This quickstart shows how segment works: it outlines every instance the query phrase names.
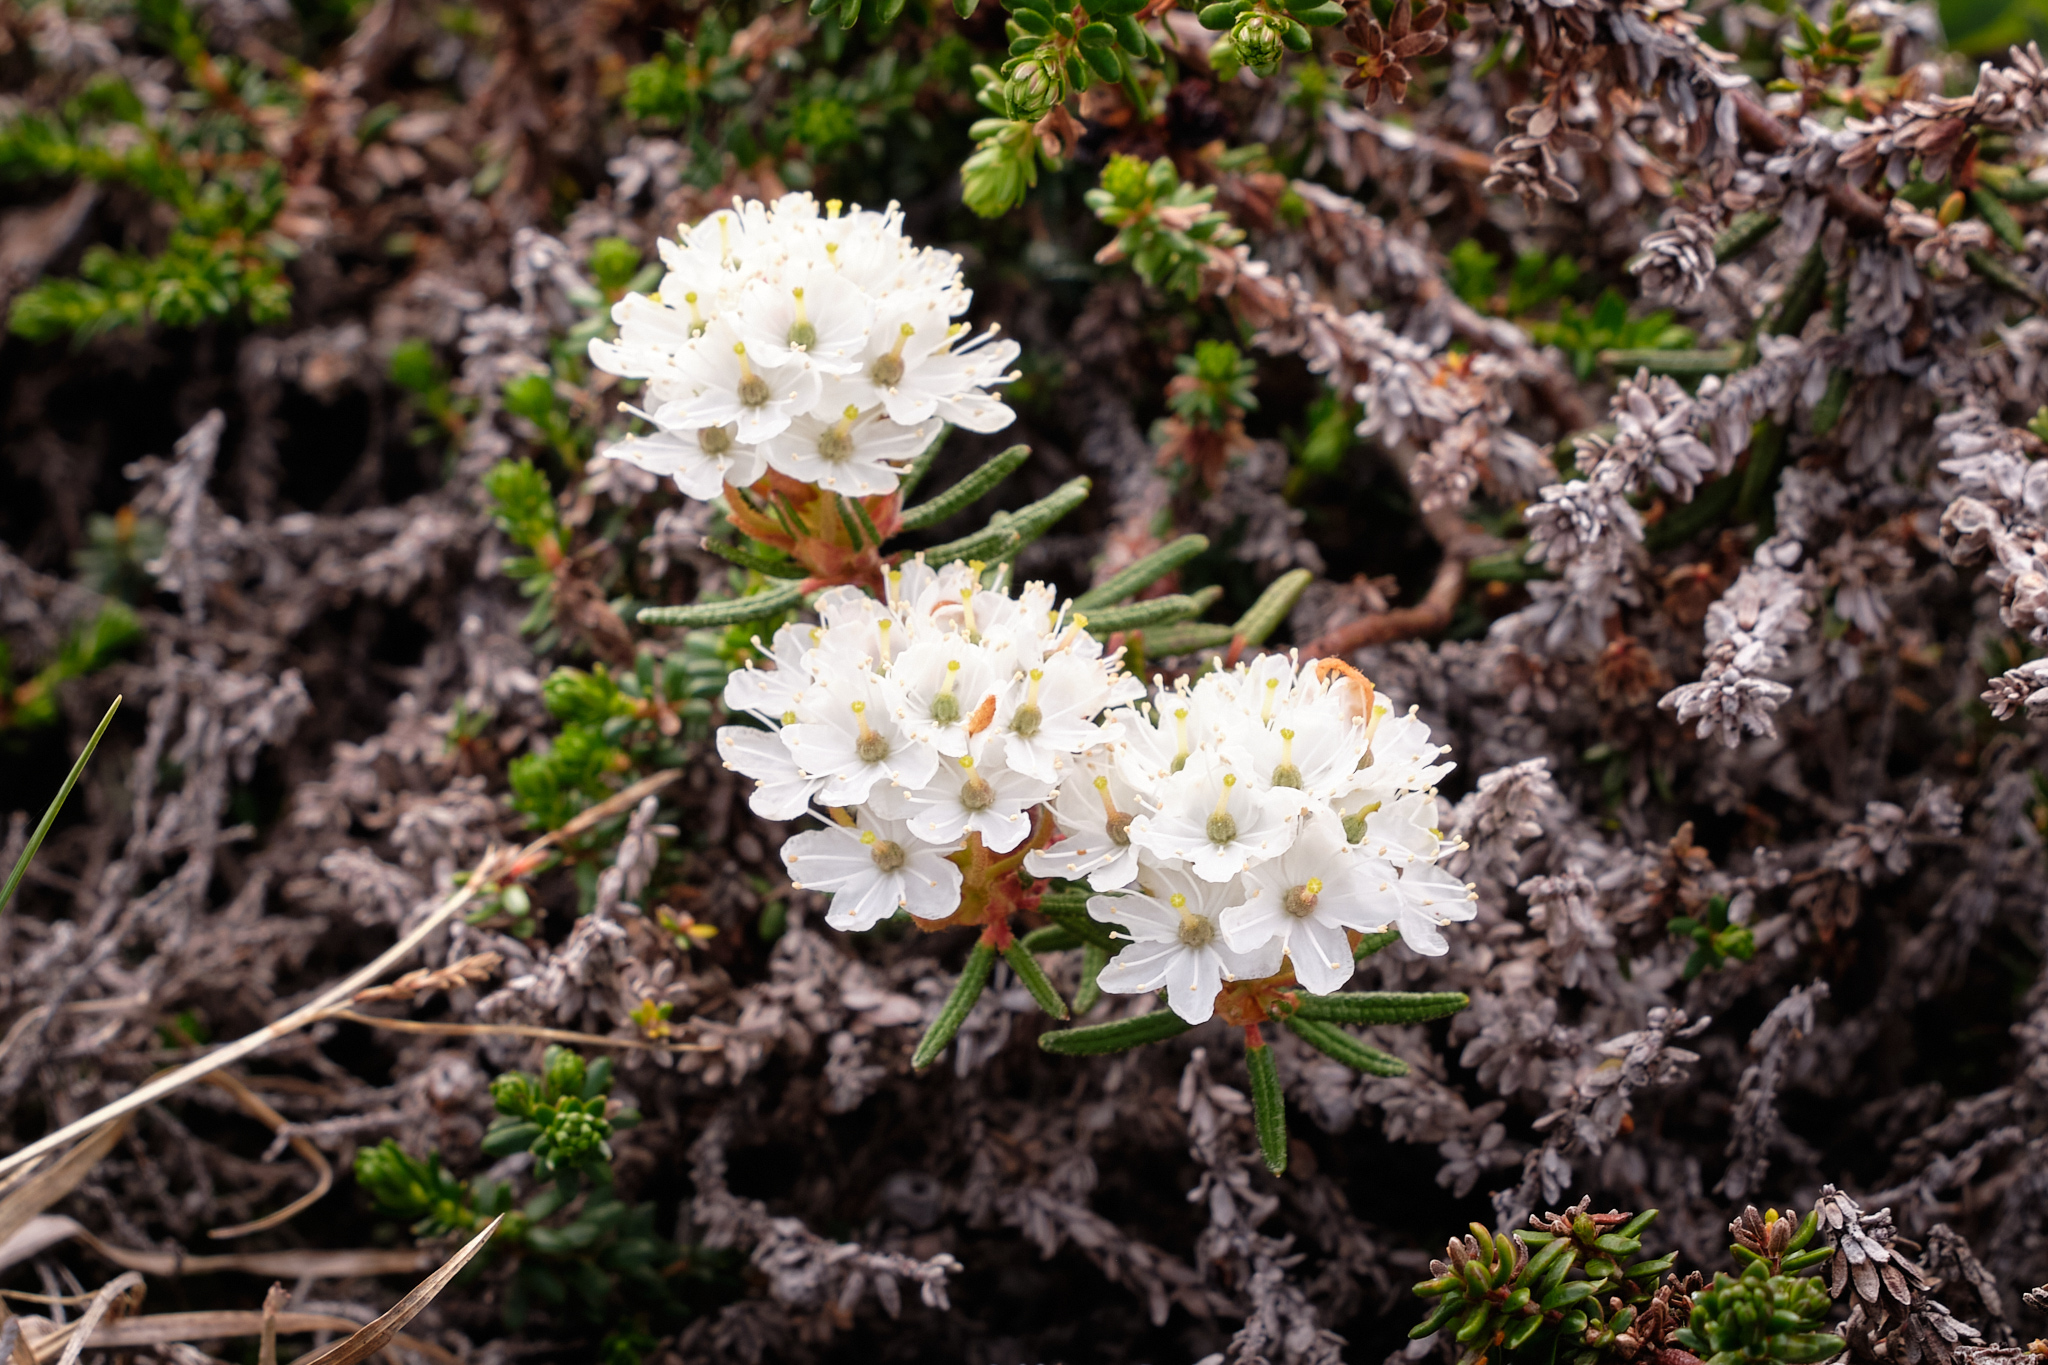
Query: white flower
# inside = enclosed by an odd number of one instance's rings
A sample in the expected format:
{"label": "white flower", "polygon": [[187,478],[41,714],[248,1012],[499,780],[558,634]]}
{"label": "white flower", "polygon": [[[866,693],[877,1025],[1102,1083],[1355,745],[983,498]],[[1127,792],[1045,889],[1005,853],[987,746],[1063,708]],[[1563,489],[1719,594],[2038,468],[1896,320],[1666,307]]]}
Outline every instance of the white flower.
{"label": "white flower", "polygon": [[1212,882],[1226,882],[1248,868],[1286,851],[1295,834],[1287,814],[1277,813],[1254,783],[1244,780],[1237,766],[1218,755],[1204,752],[1191,757],[1181,771],[1162,783],[1154,808],[1136,818],[1129,829],[1133,842],[1155,859],[1185,861],[1197,876]]}
{"label": "white flower", "polygon": [[734,330],[761,364],[773,366],[808,361],[823,375],[839,375],[857,372],[873,321],[874,304],[856,285],[826,266],[790,271],[775,280],[756,279],[747,288],[733,317]]}
{"label": "white flower", "polygon": [[955,845],[971,834],[979,834],[986,849],[997,854],[1009,853],[1030,836],[1033,823],[1030,810],[1052,796],[1052,785],[1006,766],[1007,748],[1001,736],[988,736],[971,745],[968,753],[939,763],[929,783],[907,796],[911,828],[922,838],[938,844]]}
{"label": "white flower", "polygon": [[805,774],[827,779],[818,798],[828,805],[853,806],[868,801],[878,782],[903,789],[916,789],[929,781],[938,763],[936,751],[913,740],[896,715],[894,691],[885,680],[871,675],[824,681],[820,689],[806,698],[813,719],[784,727],[781,737]]}
{"label": "white flower", "polygon": [[1136,793],[1111,765],[1096,762],[1069,776],[1055,797],[1050,810],[1063,837],[1050,848],[1035,850],[1025,858],[1024,869],[1033,876],[1086,880],[1095,891],[1108,891],[1128,886],[1138,875],[1140,853],[1130,837],[1130,825],[1138,811]]}
{"label": "white flower", "polygon": [[765,475],[768,463],[755,447],[738,443],[736,422],[717,426],[663,428],[651,434],[626,437],[603,450],[604,457],[624,460],[655,474],[671,477],[686,496],[708,501],[720,495],[726,483],[748,486]]}
{"label": "white flower", "polygon": [[1219,922],[1232,948],[1248,952],[1276,942],[1286,950],[1299,983],[1313,994],[1326,994],[1340,989],[1352,976],[1356,962],[1346,929],[1366,931],[1384,928],[1398,911],[1392,902],[1375,903],[1376,882],[1366,876],[1366,863],[1347,842],[1341,825],[1326,807],[1309,820],[1288,852],[1249,871],[1242,880],[1244,901],[1224,911]]}
{"label": "white flower", "polygon": [[752,811],[766,820],[790,820],[809,811],[811,800],[825,784],[825,779],[804,774],[780,734],[738,726],[721,727],[716,737],[718,754],[727,767],[756,780],[757,785],[749,800]]}
{"label": "white flower", "polygon": [[1140,870],[1139,889],[1130,893],[1090,897],[1089,914],[1099,921],[1124,924],[1132,940],[1103,970],[1098,979],[1103,992],[1133,994],[1165,989],[1169,1007],[1191,1025],[1206,1022],[1213,1015],[1216,996],[1226,981],[1262,978],[1276,972],[1282,956],[1277,944],[1267,944],[1247,954],[1227,944],[1218,923],[1227,892],[1180,869],[1149,865]]}
{"label": "white flower", "polygon": [[1347,829],[1356,828],[1359,836],[1354,841],[1362,851],[1404,866],[1413,861],[1434,862],[1443,850],[1437,802],[1432,792],[1408,792],[1366,805],[1347,818]]}
{"label": "white flower", "polygon": [[930,443],[936,425],[902,426],[888,419],[879,407],[864,415],[849,403],[833,418],[799,414],[780,433],[765,439],[762,449],[770,466],[788,477],[848,496],[864,497],[892,492],[898,487],[900,470]]}
{"label": "white flower", "polygon": [[755,445],[783,433],[795,419],[814,407],[822,392],[822,377],[806,358],[778,366],[757,365],[731,324],[722,319],[714,321],[692,347],[676,356],[675,368],[681,382],[689,388],[691,396],[662,405],[655,417],[665,426],[693,425],[698,427],[733,424],[739,441]]}
{"label": "white flower", "polygon": [[1014,679],[998,697],[993,729],[1010,737],[1009,760],[1011,766],[1049,784],[1058,781],[1063,759],[1102,743],[1106,737],[1096,718],[1111,700],[1109,682],[1100,666],[1065,654],[1053,654]]}
{"label": "white flower", "polygon": [[958,633],[947,633],[912,644],[895,662],[891,674],[902,690],[906,727],[916,740],[933,745],[942,756],[957,758],[968,752],[968,725],[985,698],[992,703],[997,690],[997,675],[985,652]]}
{"label": "white flower", "polygon": [[[723,698],[728,709],[748,713],[777,726],[793,720],[813,682],[806,658],[823,634],[814,626],[790,622],[778,629],[766,651],[772,667],[764,669],[751,665],[728,673]],[[760,640],[755,636],[755,647],[760,649]]]}
{"label": "white flower", "polygon": [[661,434],[622,443],[612,453],[674,478],[691,497],[714,498],[724,485],[749,486],[773,468],[784,476],[853,497],[894,493],[900,466],[922,450],[941,421],[987,433],[1011,424],[1015,414],[990,391],[1009,379],[1020,348],[989,331],[965,340],[966,324],[953,322],[971,301],[955,254],[917,246],[904,236],[902,211],[865,212],[791,193],[770,204],[744,200],[658,243],[666,273],[653,296],[629,295],[612,308],[619,337],[591,341],[591,359],[602,371],[648,381],[644,402]]}
{"label": "white flower", "polygon": [[833,893],[826,921],[835,928],[852,931],[866,930],[903,908],[921,919],[943,919],[958,909],[963,873],[939,851],[922,844],[901,824],[861,814],[852,827],[836,825],[791,836],[781,852],[794,887]]}
{"label": "white flower", "polygon": [[1384,860],[1367,859],[1361,873],[1388,912],[1386,918],[1372,928],[1398,927],[1408,948],[1422,955],[1437,956],[1447,953],[1449,945],[1439,930],[1444,924],[1471,920],[1476,914],[1476,892],[1439,867],[1418,861],[1399,868]]}

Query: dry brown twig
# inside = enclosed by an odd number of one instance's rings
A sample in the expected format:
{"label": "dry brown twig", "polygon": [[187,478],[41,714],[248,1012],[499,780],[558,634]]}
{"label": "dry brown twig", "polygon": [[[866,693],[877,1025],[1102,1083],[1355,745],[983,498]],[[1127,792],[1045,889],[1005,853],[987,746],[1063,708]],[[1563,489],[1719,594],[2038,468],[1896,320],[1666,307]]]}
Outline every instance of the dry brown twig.
{"label": "dry brown twig", "polygon": [[362,968],[289,1015],[194,1062],[157,1077],[136,1090],[0,1159],[0,1176],[20,1170],[53,1150],[130,1114],[263,1049],[267,1045],[331,1015],[413,951],[473,899],[480,888],[508,876],[523,875],[537,865],[541,854],[561,840],[571,838],[628,809],[681,776],[679,770],[668,770],[645,778],[516,851],[499,845],[484,854],[466,880],[389,949]]}

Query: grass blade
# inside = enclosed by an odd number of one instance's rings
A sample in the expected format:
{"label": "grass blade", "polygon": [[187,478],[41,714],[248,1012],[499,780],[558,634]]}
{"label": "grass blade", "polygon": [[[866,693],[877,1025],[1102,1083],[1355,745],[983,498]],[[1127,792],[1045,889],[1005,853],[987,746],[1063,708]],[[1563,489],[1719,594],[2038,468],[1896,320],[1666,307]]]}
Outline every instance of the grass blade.
{"label": "grass blade", "polygon": [[0,891],[0,912],[6,909],[31,862],[121,703],[122,698],[117,695],[88,741],[59,790],[42,817]]}
{"label": "grass blade", "polygon": [[465,1265],[476,1256],[495,1233],[506,1215],[502,1214],[495,1218],[438,1269],[406,1295],[391,1309],[344,1340],[302,1359],[297,1365],[353,1365],[388,1347],[403,1328],[437,1296]]}

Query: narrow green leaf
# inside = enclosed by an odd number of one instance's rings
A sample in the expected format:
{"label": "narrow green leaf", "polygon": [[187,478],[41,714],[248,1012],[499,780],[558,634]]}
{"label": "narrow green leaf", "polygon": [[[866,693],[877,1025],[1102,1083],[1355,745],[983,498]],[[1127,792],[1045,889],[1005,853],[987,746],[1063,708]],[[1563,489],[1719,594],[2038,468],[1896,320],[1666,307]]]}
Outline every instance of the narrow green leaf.
{"label": "narrow green leaf", "polygon": [[1194,596],[1174,594],[1085,613],[1088,633],[1104,638],[1111,633],[1185,621],[1198,616],[1206,605]]}
{"label": "narrow green leaf", "polygon": [[1827,262],[1821,241],[1817,239],[1801,263],[1781,298],[1780,307],[1764,330],[1771,335],[1797,335],[1822,301],[1827,273]]}
{"label": "narrow green leaf", "polygon": [[1287,1139],[1282,1088],[1269,1045],[1262,1044],[1247,1048],[1246,1061],[1261,1153],[1269,1170],[1276,1175],[1283,1173],[1287,1164]]}
{"label": "narrow green leaf", "polygon": [[1032,931],[1019,940],[1029,952],[1038,953],[1070,950],[1081,946],[1081,941],[1062,925],[1052,924]]}
{"label": "narrow green leaf", "polygon": [[906,530],[918,529],[941,521],[965,509],[1004,480],[1029,458],[1030,447],[1019,444],[999,453],[950,488],[925,502],[907,509],[901,514],[900,527]]}
{"label": "narrow green leaf", "polygon": [[1170,1010],[1160,1010],[1130,1019],[1042,1033],[1037,1041],[1041,1049],[1057,1055],[1102,1055],[1168,1039],[1192,1027]]}
{"label": "narrow green leaf", "polygon": [[636,618],[642,625],[699,628],[728,626],[763,619],[800,606],[806,594],[800,584],[792,583],[739,598],[686,606],[648,607],[640,609]]}
{"label": "narrow green leaf", "polygon": [[1376,954],[1401,939],[1398,929],[1390,929],[1381,932],[1364,934],[1354,952],[1355,960],[1362,960]]}
{"label": "narrow green leaf", "polygon": [[1110,953],[1093,942],[1082,943],[1081,978],[1072,1007],[1076,1016],[1085,1016],[1101,998],[1099,975],[1109,960]]}
{"label": "narrow green leaf", "polygon": [[1457,992],[1421,993],[1372,992],[1301,996],[1296,1017],[1310,1020],[1364,1024],[1408,1024],[1456,1013],[1469,1005],[1469,997]]}
{"label": "narrow green leaf", "polygon": [[1014,939],[1002,952],[1002,956],[1018,979],[1042,1010],[1056,1019],[1065,1020],[1071,1017],[1067,1004],[1060,996],[1031,951]]}
{"label": "narrow green leaf", "polygon": [[801,565],[785,556],[765,553],[751,542],[733,542],[707,536],[701,542],[704,549],[742,568],[780,579],[802,579],[809,572]]}
{"label": "narrow green leaf", "polygon": [[1598,358],[1601,364],[1614,371],[1632,374],[1639,369],[1646,369],[1653,374],[1688,376],[1732,373],[1742,368],[1743,354],[1741,346],[1732,346],[1710,350],[1623,348],[1600,351]]}
{"label": "narrow green leaf", "polygon": [[1194,653],[1200,650],[1228,646],[1236,632],[1232,626],[1195,622],[1182,622],[1143,632],[1143,642],[1149,658],[1159,659]]}
{"label": "narrow green leaf", "polygon": [[913,460],[908,468],[899,478],[898,491],[899,505],[907,501],[928,473],[940,449],[953,430],[951,424],[942,424],[936,436]]}
{"label": "narrow green leaf", "polygon": [[1964,254],[1971,268],[1993,285],[2025,300],[2037,308],[2048,309],[2048,298],[1990,252],[1981,248],[1971,248]]}
{"label": "narrow green leaf", "polygon": [[1090,480],[1083,476],[1070,481],[1046,497],[1025,506],[1013,514],[999,513],[983,531],[923,551],[923,559],[934,567],[961,560],[979,560],[991,563],[1009,558],[1043,533],[1052,524],[1085,501],[1091,486]]}
{"label": "narrow green leaf", "polygon": [[846,531],[854,549],[859,550],[870,543],[879,548],[879,537],[870,542],[861,529],[860,521],[866,521],[865,514],[857,522],[847,499],[841,495],[833,495],[833,505],[840,521]]}
{"label": "narrow green leaf", "polygon": [[1205,551],[1210,543],[1207,537],[1197,534],[1182,536],[1127,566],[1099,585],[1085,592],[1074,601],[1075,609],[1089,613],[1116,604],[1142,590]]}
{"label": "narrow green leaf", "polygon": [[1740,257],[1762,241],[1780,222],[1779,216],[1771,211],[1758,209],[1739,214],[1717,238],[1713,247],[1717,263],[1726,263]]}
{"label": "narrow green leaf", "polygon": [[2024,236],[2009,210],[1998,196],[1980,185],[1969,190],[1970,199],[1978,213],[2007,247],[2016,253],[2025,251]]}
{"label": "narrow green leaf", "polygon": [[1311,1046],[1338,1061],[1368,1074],[1391,1077],[1407,1075],[1409,1069],[1406,1063],[1365,1045],[1340,1028],[1297,1015],[1284,1019],[1285,1026]]}
{"label": "narrow green leaf", "polygon": [[1830,373],[1828,383],[1821,399],[1812,410],[1811,424],[1814,435],[1826,435],[1839,419],[1845,407],[1854,377],[1852,371],[1847,366],[1837,366]]}
{"label": "narrow green leaf", "polygon": [[1304,591],[1314,579],[1314,574],[1306,569],[1295,569],[1275,580],[1237,623],[1234,628],[1234,636],[1241,636],[1248,647],[1262,644],[1285,620]]}
{"label": "narrow green leaf", "polygon": [[985,942],[978,942],[970,954],[960,976],[941,1011],[918,1045],[912,1060],[914,1070],[921,1072],[929,1068],[953,1039],[978,1000],[991,974],[996,956],[995,948]]}
{"label": "narrow green leaf", "polygon": [[1087,909],[1087,901],[1093,893],[1085,890],[1078,892],[1048,892],[1041,897],[1037,910],[1085,945],[1092,945],[1107,953],[1114,954],[1118,945],[1112,934],[1111,926],[1092,918]]}
{"label": "narrow green leaf", "polygon": [[35,828],[0,892],[0,912],[6,909],[34,857],[120,705],[123,698],[117,695],[84,747],[55,796]]}

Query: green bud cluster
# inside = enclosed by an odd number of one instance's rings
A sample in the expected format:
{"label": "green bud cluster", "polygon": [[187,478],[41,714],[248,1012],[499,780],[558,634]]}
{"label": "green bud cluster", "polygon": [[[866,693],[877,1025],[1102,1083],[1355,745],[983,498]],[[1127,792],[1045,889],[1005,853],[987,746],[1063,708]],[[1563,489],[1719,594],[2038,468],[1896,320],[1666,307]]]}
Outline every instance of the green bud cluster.
{"label": "green bud cluster", "polygon": [[1808,1365],[1833,1358],[1846,1348],[1842,1338],[1820,1331],[1830,1307],[1830,1297],[1817,1277],[1801,1275],[1831,1260],[1831,1247],[1808,1248],[1820,1226],[1817,1212],[1811,1212],[1795,1228],[1790,1218],[1748,1207],[1729,1227],[1736,1240],[1729,1248],[1740,1274],[1719,1273],[1711,1286],[1693,1293],[1690,1320],[1674,1334],[1674,1341],[1712,1365]]}
{"label": "green bud cluster", "polygon": [[1592,1365],[1630,1328],[1674,1258],[1670,1255],[1646,1261],[1630,1261],[1641,1248],[1640,1234],[1658,1213],[1592,1215],[1583,1207],[1540,1220],[1549,1228],[1494,1234],[1475,1222],[1468,1236],[1449,1241],[1444,1259],[1431,1262],[1433,1278],[1415,1286],[1417,1296],[1436,1300],[1432,1314],[1410,1333],[1415,1339],[1448,1329],[1464,1349],[1459,1365],[1476,1365],[1499,1349]]}
{"label": "green bud cluster", "polygon": [[1676,916],[1667,922],[1667,929],[1673,936],[1691,939],[1695,945],[1682,970],[1682,979],[1691,980],[1708,970],[1720,968],[1730,958],[1746,962],[1753,958],[1755,951],[1754,935],[1747,925],[1730,923],[1727,898],[1716,895],[1709,900],[1701,917]]}
{"label": "green bud cluster", "polygon": [[551,1045],[544,1055],[542,1076],[517,1071],[498,1076],[490,1085],[494,1103],[501,1116],[487,1132],[481,1146],[488,1156],[503,1156],[526,1150],[536,1158],[535,1178],[548,1180],[558,1168],[598,1173],[612,1157],[608,1140],[615,1128],[637,1121],[637,1114],[625,1113],[606,1118],[607,1098],[612,1082],[612,1064],[608,1058],[587,1066],[581,1057],[566,1048]]}
{"label": "green bud cluster", "polygon": [[413,1157],[388,1138],[380,1144],[358,1150],[354,1170],[356,1180],[385,1213],[412,1220],[412,1231],[418,1236],[435,1237],[472,1229],[478,1221],[468,1185],[442,1171],[439,1154],[431,1152],[423,1159]]}
{"label": "green bud cluster", "polygon": [[1846,1348],[1842,1338],[1820,1331],[1832,1302],[1824,1287],[1813,1277],[1773,1273],[1764,1261],[1754,1261],[1738,1275],[1718,1273],[1711,1286],[1695,1294],[1690,1322],[1676,1334],[1676,1341],[1711,1365],[1762,1365],[1766,1362],[1806,1365],[1831,1359]]}
{"label": "green bud cluster", "polygon": [[1306,53],[1314,48],[1310,29],[1337,25],[1345,19],[1344,6],[1334,0],[1283,0],[1278,5],[1265,0],[1214,0],[1198,9],[1198,17],[1203,26],[1214,31],[1228,30],[1221,55],[1263,77],[1274,75],[1287,52]]}
{"label": "green bud cluster", "polygon": [[1086,192],[1086,203],[1101,221],[1118,231],[1111,258],[1127,259],[1144,283],[1193,298],[1199,291],[1201,272],[1213,248],[1229,247],[1242,239],[1242,233],[1231,226],[1227,215],[1209,207],[1216,191],[1213,186],[1197,188],[1184,182],[1170,159],[1162,157],[1149,164],[1135,157],[1117,155],[1104,167],[1097,188]]}

